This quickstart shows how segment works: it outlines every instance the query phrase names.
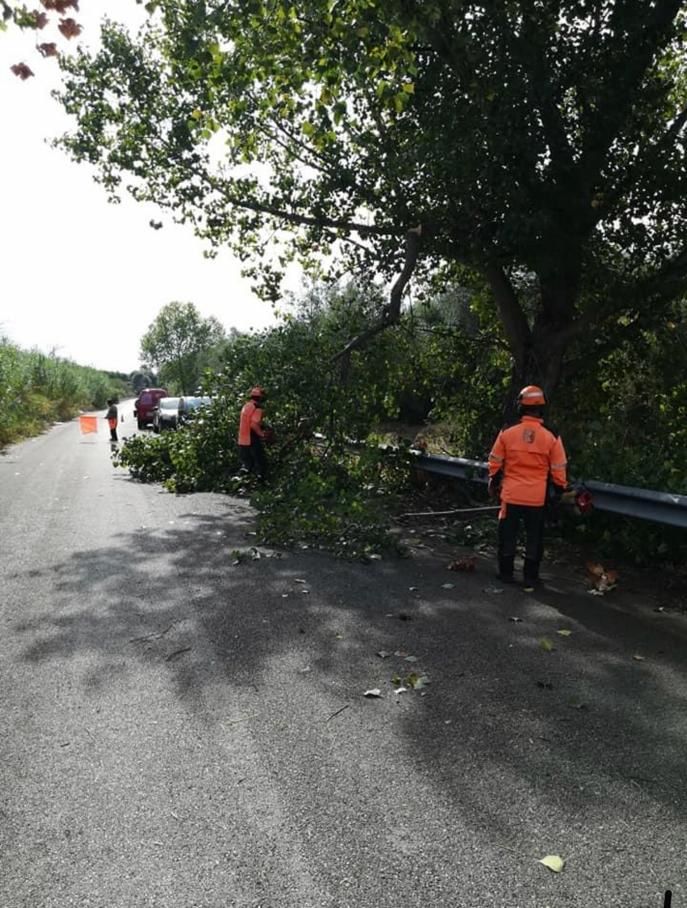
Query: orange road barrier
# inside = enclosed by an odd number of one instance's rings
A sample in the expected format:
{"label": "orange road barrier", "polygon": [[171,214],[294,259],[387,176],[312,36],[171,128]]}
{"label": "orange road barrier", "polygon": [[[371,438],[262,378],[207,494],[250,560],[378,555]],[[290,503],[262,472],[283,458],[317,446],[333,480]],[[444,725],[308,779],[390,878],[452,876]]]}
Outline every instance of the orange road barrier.
{"label": "orange road barrier", "polygon": [[97,433],[98,427],[97,417],[91,416],[79,416],[80,430],[82,434]]}

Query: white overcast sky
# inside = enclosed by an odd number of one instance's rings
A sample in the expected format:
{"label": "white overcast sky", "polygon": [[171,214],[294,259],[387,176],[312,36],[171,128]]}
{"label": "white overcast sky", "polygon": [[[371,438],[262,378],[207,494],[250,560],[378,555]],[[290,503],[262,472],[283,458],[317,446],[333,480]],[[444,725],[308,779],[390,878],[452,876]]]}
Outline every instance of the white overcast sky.
{"label": "white overcast sky", "polygon": [[[275,321],[271,307],[253,295],[248,282],[241,277],[239,263],[226,251],[213,261],[203,258],[203,245],[189,229],[173,224],[166,213],[126,198],[120,206],[108,204],[103,189],[94,182],[89,167],[72,162],[63,152],[49,147],[45,140],[68,131],[70,120],[49,93],[60,81],[56,61],[42,58],[34,48],[34,33],[0,32],[0,108],[4,128],[0,149],[1,208],[0,217],[0,333],[24,348],[56,349],[58,354],[97,368],[128,372],[139,366],[139,340],[162,306],[171,301],[193,302],[204,316],[215,315],[227,329],[234,326],[240,330],[265,327]],[[76,19],[83,25],[82,44],[97,44],[100,21],[105,14],[134,25],[145,15],[133,0],[82,0]],[[8,67],[23,60],[33,69],[36,77],[21,82]],[[53,27],[38,33],[40,41],[56,40],[60,48],[67,45]],[[148,225],[151,217],[164,222],[164,229],[154,230]]]}

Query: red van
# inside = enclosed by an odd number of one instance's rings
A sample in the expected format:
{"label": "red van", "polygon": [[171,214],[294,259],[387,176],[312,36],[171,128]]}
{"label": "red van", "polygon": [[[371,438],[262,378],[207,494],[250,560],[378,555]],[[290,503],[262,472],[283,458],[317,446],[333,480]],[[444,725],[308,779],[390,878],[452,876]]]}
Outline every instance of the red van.
{"label": "red van", "polygon": [[160,399],[168,396],[167,390],[163,388],[145,388],[140,391],[138,397],[134,403],[134,416],[137,420],[138,429],[144,429],[148,424],[152,424],[153,420],[153,411],[158,405]]}

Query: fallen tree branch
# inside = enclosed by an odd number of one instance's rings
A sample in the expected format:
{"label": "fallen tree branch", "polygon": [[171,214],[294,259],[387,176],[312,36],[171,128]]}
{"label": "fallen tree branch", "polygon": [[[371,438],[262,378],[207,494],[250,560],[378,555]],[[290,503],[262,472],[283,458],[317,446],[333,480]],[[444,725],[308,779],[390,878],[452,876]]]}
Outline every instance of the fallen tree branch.
{"label": "fallen tree branch", "polygon": [[161,632],[154,632],[140,637],[130,638],[130,642],[143,642],[148,640],[155,639],[162,637],[170,631],[175,625],[178,621],[176,621],[171,624],[164,630]]}
{"label": "fallen tree branch", "polygon": [[326,720],[326,722],[330,721],[330,720],[349,708],[349,704],[347,704],[342,707],[330,715]]}
{"label": "fallen tree branch", "polygon": [[498,511],[501,505],[493,505],[491,506],[486,506],[457,509],[445,511],[410,512],[399,515],[399,519],[433,517],[447,517],[463,515]]}

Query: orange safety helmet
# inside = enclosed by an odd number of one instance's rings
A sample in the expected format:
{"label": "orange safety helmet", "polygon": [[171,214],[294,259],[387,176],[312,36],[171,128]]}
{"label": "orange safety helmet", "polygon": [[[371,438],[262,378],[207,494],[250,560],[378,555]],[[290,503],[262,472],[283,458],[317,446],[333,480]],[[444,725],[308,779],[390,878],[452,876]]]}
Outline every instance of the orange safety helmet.
{"label": "orange safety helmet", "polygon": [[521,390],[517,399],[518,404],[525,407],[532,406],[546,406],[546,401],[543,390],[539,387],[534,385],[528,385]]}
{"label": "orange safety helmet", "polygon": [[263,388],[259,386],[255,386],[250,392],[250,398],[265,398],[266,394]]}

